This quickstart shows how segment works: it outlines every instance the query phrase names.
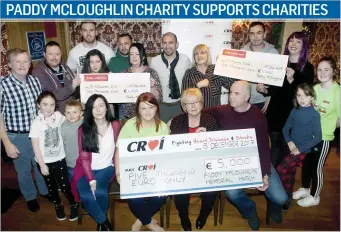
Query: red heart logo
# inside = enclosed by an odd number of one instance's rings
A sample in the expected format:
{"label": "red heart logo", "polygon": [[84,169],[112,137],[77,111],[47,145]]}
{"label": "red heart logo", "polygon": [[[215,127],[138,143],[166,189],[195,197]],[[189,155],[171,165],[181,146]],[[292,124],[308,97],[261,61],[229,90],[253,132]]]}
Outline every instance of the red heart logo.
{"label": "red heart logo", "polygon": [[148,169],[151,170],[153,169],[154,165],[148,165]]}
{"label": "red heart logo", "polygon": [[159,144],[159,141],[157,140],[153,140],[148,142],[148,146],[152,152]]}

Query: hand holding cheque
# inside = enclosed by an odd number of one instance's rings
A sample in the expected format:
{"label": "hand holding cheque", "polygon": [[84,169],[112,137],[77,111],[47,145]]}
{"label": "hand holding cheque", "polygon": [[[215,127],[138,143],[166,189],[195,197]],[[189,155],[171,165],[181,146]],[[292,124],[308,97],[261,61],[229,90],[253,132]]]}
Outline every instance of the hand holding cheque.
{"label": "hand holding cheque", "polygon": [[122,139],[119,143],[120,154],[119,161],[120,173],[121,195],[122,199],[187,193],[212,191],[263,186],[262,176],[258,152],[256,137],[254,129],[245,129],[241,130],[234,130],[164,136],[160,137],[148,137],[141,139]]}

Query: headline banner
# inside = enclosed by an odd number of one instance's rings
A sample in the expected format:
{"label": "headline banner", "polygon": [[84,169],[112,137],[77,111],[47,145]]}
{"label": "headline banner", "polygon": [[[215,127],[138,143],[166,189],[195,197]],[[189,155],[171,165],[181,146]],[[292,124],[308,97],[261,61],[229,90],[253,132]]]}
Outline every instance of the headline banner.
{"label": "headline banner", "polygon": [[1,0],[1,16],[2,20],[7,20],[14,19],[18,20],[37,19],[51,19],[55,20],[84,18],[85,19],[148,19],[157,19],[164,18],[168,19],[183,18],[207,18],[205,19],[214,18],[245,19],[252,18],[275,19],[283,19],[287,18],[296,19],[334,19],[339,20],[340,16],[340,1],[329,0],[321,1],[308,0],[292,1],[221,1],[217,0],[213,1],[142,1],[114,1],[116,2],[102,0],[98,1],[59,1],[55,0],[45,1],[37,1]]}
{"label": "headline banner", "polygon": [[91,95],[96,94],[101,94],[106,97],[109,103],[135,103],[138,96],[142,93],[146,92],[150,92],[150,73],[100,73],[98,74],[80,74],[81,81],[80,88],[81,102],[86,102]]}
{"label": "headline banner", "polygon": [[255,187],[263,185],[255,131],[254,129],[245,129],[241,130],[235,130],[185,134],[153,137],[149,137],[138,139],[122,139],[119,141],[121,186],[121,199],[131,198],[179,194],[186,193],[205,192],[232,189]]}

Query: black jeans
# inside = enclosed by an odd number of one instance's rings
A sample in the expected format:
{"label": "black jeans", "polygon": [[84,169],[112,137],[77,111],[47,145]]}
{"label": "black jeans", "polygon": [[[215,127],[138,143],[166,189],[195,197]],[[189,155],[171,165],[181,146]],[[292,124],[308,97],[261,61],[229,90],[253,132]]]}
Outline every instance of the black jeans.
{"label": "black jeans", "polygon": [[[198,219],[202,221],[206,221],[206,220],[213,208],[218,193],[216,192],[205,192],[200,194],[202,201],[200,213]],[[182,194],[178,195],[175,195],[174,198],[175,204],[177,209],[179,213],[179,216],[182,222],[190,222],[189,217],[189,211],[188,211],[190,200],[190,194]]]}
{"label": "black jeans", "polygon": [[[56,205],[57,205],[61,204],[61,200],[59,196],[58,185],[71,205],[75,204],[74,197],[71,192],[70,182],[69,182],[66,162],[64,157],[64,159],[51,163],[47,163],[46,165],[48,166],[49,170],[49,175],[45,176],[43,174],[43,177],[47,186],[49,193],[49,199]],[[41,171],[39,164],[39,170]]]}

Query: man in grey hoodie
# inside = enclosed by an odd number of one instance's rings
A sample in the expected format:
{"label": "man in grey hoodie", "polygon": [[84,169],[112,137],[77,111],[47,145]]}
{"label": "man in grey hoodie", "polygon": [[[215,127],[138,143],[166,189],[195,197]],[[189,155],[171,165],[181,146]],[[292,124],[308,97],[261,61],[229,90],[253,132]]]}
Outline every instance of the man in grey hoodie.
{"label": "man in grey hoodie", "polygon": [[[250,42],[249,42],[240,50],[259,52],[276,54],[280,54],[278,52],[273,45],[264,40],[266,37],[265,25],[261,22],[252,22],[249,27],[249,31],[248,33]],[[251,83],[252,91],[251,90],[250,104],[252,104],[260,108],[264,114],[265,113],[266,113],[267,108],[270,101],[270,97],[264,97],[263,94],[259,93],[256,89],[258,83]]]}
{"label": "man in grey hoodie", "polygon": [[43,92],[45,89],[54,93],[57,99],[57,103],[56,108],[60,113],[64,114],[65,105],[71,98],[72,100],[76,87],[80,85],[80,78],[75,76],[73,72],[65,63],[61,61],[62,54],[60,45],[54,41],[50,41],[45,45],[44,52],[44,59],[37,66],[33,71],[32,75],[38,78],[41,84]]}

